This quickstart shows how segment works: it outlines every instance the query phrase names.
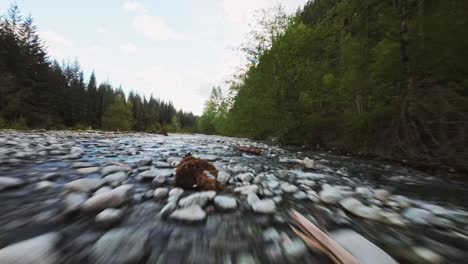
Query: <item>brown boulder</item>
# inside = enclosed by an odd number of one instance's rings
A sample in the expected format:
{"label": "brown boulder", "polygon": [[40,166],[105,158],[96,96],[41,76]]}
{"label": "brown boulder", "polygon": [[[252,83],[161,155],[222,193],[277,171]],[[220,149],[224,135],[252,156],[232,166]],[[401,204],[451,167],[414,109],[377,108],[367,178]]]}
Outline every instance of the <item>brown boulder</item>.
{"label": "brown boulder", "polygon": [[[181,162],[177,167],[175,177],[175,186],[185,189],[210,190],[215,190],[219,189],[216,179],[218,174],[218,170],[214,166],[208,162],[204,160],[189,156],[184,158]],[[206,172],[215,177],[214,178],[207,175]]]}

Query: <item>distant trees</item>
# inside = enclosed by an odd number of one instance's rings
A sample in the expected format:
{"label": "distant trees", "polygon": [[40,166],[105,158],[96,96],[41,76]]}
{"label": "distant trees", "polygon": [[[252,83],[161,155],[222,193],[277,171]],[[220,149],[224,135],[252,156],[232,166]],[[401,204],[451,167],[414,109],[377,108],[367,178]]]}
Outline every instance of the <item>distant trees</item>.
{"label": "distant trees", "polygon": [[17,5],[12,5],[6,15],[0,18],[0,127],[27,128],[47,128],[51,129],[70,128],[86,128],[90,127],[99,129],[151,131],[158,132],[162,128],[172,131],[191,131],[195,129],[197,117],[192,114],[176,110],[172,103],[159,100],[152,97],[148,99],[132,92],[127,98],[121,88],[115,89],[110,84],[104,83],[98,84],[94,71],[88,80],[84,80],[83,72],[78,62],[68,63],[61,63],[49,58],[31,18],[23,18]]}

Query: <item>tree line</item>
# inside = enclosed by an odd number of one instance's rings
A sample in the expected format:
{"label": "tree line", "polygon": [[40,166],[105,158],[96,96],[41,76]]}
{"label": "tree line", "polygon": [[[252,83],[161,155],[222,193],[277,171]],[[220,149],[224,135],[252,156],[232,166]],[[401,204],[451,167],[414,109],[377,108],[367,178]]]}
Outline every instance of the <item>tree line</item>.
{"label": "tree line", "polygon": [[259,20],[259,29],[253,30],[249,42],[242,46],[249,61],[248,65],[229,85],[227,94],[215,88],[199,121],[199,128],[206,132],[263,139],[274,137],[285,143],[334,148],[339,150],[374,154],[392,159],[406,159],[425,164],[432,163],[468,171],[468,62],[468,36],[466,32],[468,25],[468,2],[463,0],[440,1],[422,0],[315,0],[309,2],[294,15],[288,17],[280,7],[266,13]]}
{"label": "tree line", "polygon": [[105,82],[98,84],[94,71],[88,80],[84,80],[83,71],[77,61],[70,63],[61,63],[49,57],[31,17],[23,18],[17,5],[12,5],[5,16],[0,17],[0,128],[5,127],[24,129],[29,128],[61,129],[68,128],[87,128],[111,130],[130,130],[158,132],[162,129],[173,131],[192,131],[196,124],[197,117],[192,114],[181,111],[177,111],[171,102],[166,102],[152,97],[146,98],[132,92],[127,96],[120,87],[116,88]]}

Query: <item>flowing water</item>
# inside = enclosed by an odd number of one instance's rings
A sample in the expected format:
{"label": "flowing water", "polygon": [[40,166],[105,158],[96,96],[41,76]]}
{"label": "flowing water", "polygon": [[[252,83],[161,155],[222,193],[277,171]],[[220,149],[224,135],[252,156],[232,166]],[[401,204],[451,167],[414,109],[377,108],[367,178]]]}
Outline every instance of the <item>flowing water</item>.
{"label": "flowing water", "polygon": [[[390,163],[352,158],[319,152],[298,152],[293,148],[283,148],[245,139],[199,135],[172,135],[168,137],[138,133],[129,134],[94,132],[32,132],[0,131],[0,176],[23,180],[16,186],[2,187],[0,191],[0,264],[7,246],[45,234],[54,234],[53,239],[32,245],[42,250],[28,253],[39,259],[53,256],[47,262],[64,263],[331,263],[326,257],[306,247],[291,230],[290,210],[294,208],[327,232],[352,228],[401,263],[465,263],[468,258],[468,184],[442,175],[429,175]],[[174,165],[188,154],[210,161],[221,171],[228,172],[231,178],[217,194],[236,199],[237,209],[221,210],[210,201],[202,206],[206,216],[202,221],[178,221],[160,216],[160,212],[168,202],[167,198],[155,199],[152,192],[157,188],[174,188]],[[96,213],[78,209],[68,213],[66,198],[71,192],[66,183],[83,178],[102,179],[104,168],[116,164],[124,168],[125,179],[104,184],[114,188],[125,183],[132,185],[125,202],[119,205],[119,219],[111,225],[96,221]],[[272,212],[266,213],[255,212],[243,194],[238,193],[235,188],[255,184],[260,199],[273,199],[276,205]],[[365,217],[339,203],[349,197],[357,198],[372,213]],[[162,184],[142,179],[139,175],[148,170],[166,172]],[[257,146],[264,152],[259,157],[239,152],[237,146]],[[78,172],[78,167],[98,167],[94,172],[83,174]],[[253,177],[243,182],[236,176],[250,172]],[[325,197],[324,189],[334,197],[331,201]],[[314,160],[313,165],[307,165],[303,158]],[[185,190],[181,197],[185,197],[195,192]],[[86,166],[79,166],[78,162],[88,162]],[[8,254],[15,254],[10,246]],[[146,158],[151,164],[141,163]],[[84,196],[94,196],[91,191]]]}

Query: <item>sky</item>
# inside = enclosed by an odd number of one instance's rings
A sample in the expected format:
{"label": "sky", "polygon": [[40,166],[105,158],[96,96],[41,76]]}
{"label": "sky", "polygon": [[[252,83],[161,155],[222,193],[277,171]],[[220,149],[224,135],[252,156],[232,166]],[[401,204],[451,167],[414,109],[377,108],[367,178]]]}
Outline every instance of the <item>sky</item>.
{"label": "sky", "polygon": [[[258,10],[267,9],[278,3],[282,4],[288,13],[294,13],[307,0],[83,0],[75,1],[53,0],[16,0],[23,15],[31,15],[35,23],[51,57],[59,60],[71,61],[78,60],[88,78],[93,70],[99,82],[108,81],[115,87],[121,86],[125,92],[134,91],[147,97],[151,96],[172,101],[176,108],[192,112],[198,115],[202,114],[204,102],[209,96],[213,86],[220,85],[245,63],[245,58],[237,48],[244,42]],[[0,0],[0,11],[3,15],[14,0]]]}

